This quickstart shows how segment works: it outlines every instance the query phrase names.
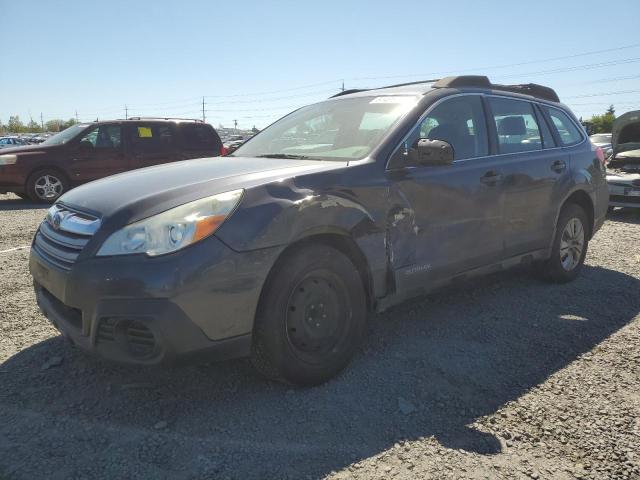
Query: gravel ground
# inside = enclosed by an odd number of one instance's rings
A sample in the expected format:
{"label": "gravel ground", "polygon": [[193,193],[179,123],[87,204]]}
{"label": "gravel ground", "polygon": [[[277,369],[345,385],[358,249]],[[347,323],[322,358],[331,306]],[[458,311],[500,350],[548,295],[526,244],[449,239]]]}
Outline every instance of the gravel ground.
{"label": "gravel ground", "polygon": [[[0,253],[0,479],[144,478],[171,479],[358,478],[473,478],[640,479],[640,213],[616,210],[592,242],[583,274],[572,284],[551,286],[533,280],[526,270],[494,275],[475,284],[450,289],[371,317],[369,336],[349,369],[336,380],[312,389],[293,389],[258,378],[245,360],[165,371],[110,366],[86,357],[64,342],[36,309],[27,267],[28,249]],[[45,212],[8,196],[0,196],[0,250],[27,245]]]}

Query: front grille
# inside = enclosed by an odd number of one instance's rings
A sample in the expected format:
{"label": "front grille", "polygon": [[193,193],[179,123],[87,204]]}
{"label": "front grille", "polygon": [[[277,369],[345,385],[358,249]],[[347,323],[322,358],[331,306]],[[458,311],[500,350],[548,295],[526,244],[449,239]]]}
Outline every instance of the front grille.
{"label": "front grille", "polygon": [[89,215],[72,210],[59,204],[52,207],[37,231],[33,247],[40,255],[53,265],[65,270],[70,270],[80,254],[97,229],[100,223],[98,219]]}
{"label": "front grille", "polygon": [[610,195],[610,201],[618,203],[623,203],[640,204],[640,196],[634,196],[614,195]]}

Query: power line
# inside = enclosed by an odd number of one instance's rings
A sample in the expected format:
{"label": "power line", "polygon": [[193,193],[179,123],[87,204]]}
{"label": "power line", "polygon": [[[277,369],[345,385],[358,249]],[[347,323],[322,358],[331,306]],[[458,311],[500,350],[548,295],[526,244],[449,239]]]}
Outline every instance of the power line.
{"label": "power line", "polygon": [[[606,53],[639,47],[640,43],[567,55],[514,63],[446,71],[430,72],[430,73],[367,77],[353,77],[347,80],[355,81],[366,80],[398,79],[425,76],[434,76],[501,69],[550,62]],[[205,95],[206,98],[234,98],[264,96],[274,94],[302,90],[319,86],[344,83],[344,79],[334,79],[290,88],[275,90],[223,95]],[[535,75],[604,67],[639,61],[638,57],[599,63],[532,72],[507,75],[502,77],[507,78],[520,76]],[[133,108],[164,106],[171,108],[182,108],[185,102],[199,101],[201,97],[191,97],[180,100],[134,104]],[[121,107],[104,107],[93,111],[102,112],[110,112],[121,111]],[[255,101],[274,101],[285,98],[294,98],[294,96],[267,99],[249,100],[244,103],[251,103]],[[311,92],[300,96],[310,96],[316,92]],[[341,89],[337,85],[335,91]],[[227,104],[239,102],[223,102]],[[215,104],[224,104],[220,102]]]}
{"label": "power line", "polygon": [[640,90],[627,90],[625,91],[621,91],[605,92],[589,94],[569,96],[563,97],[566,98],[582,98],[593,97],[613,95],[623,94],[640,93]]}
{"label": "power line", "polygon": [[639,47],[640,43],[606,49],[583,52],[570,55],[548,58],[516,63],[488,66],[444,71],[440,71],[418,74],[413,74],[389,76],[363,77],[352,78],[349,80],[369,80],[394,79],[423,76],[428,77],[481,71],[488,70],[493,70],[548,62],[569,59],[621,50]]}
{"label": "power line", "polygon": [[562,73],[574,71],[586,70],[611,66],[625,64],[640,62],[640,57],[635,57],[633,58],[629,58],[604,62],[589,64],[578,65],[569,67],[564,67],[553,69],[505,75],[504,75],[499,78],[509,78],[526,76],[545,75],[547,74]]}

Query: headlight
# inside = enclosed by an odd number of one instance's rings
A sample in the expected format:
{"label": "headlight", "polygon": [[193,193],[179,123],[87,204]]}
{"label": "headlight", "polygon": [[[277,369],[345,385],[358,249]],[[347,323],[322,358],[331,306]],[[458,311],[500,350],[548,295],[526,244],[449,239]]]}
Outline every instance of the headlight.
{"label": "headlight", "polygon": [[12,165],[16,163],[17,159],[17,155],[11,154],[7,154],[3,155],[0,155],[0,165]]}
{"label": "headlight", "polygon": [[103,256],[145,253],[150,256],[162,255],[176,251],[201,240],[213,234],[237,205],[244,190],[235,190],[191,202],[129,225],[114,233],[104,242],[97,254]]}

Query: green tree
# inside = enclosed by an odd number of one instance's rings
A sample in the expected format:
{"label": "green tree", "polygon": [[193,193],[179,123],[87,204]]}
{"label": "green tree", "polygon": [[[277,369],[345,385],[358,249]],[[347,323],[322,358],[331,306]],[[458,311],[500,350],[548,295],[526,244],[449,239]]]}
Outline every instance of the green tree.
{"label": "green tree", "polygon": [[62,122],[61,127],[63,129],[69,128],[70,127],[78,123],[79,123],[75,118],[71,118],[65,122]]}
{"label": "green tree", "polygon": [[8,127],[9,132],[14,133],[21,133],[25,131],[25,127],[21,120],[20,121],[19,116],[15,115],[17,116],[10,116],[7,127]]}
{"label": "green tree", "polygon": [[59,119],[53,119],[55,120],[50,120],[45,123],[45,130],[49,132],[58,132],[62,130],[63,128],[64,121]]}
{"label": "green tree", "polygon": [[42,131],[40,124],[39,124],[32,119],[31,119],[29,123],[27,124],[26,129],[28,132],[33,133],[38,133]]}
{"label": "green tree", "polygon": [[587,122],[591,124],[591,133],[610,133],[612,130],[612,126],[615,119],[615,110],[613,105],[610,106],[603,115],[595,115]]}

